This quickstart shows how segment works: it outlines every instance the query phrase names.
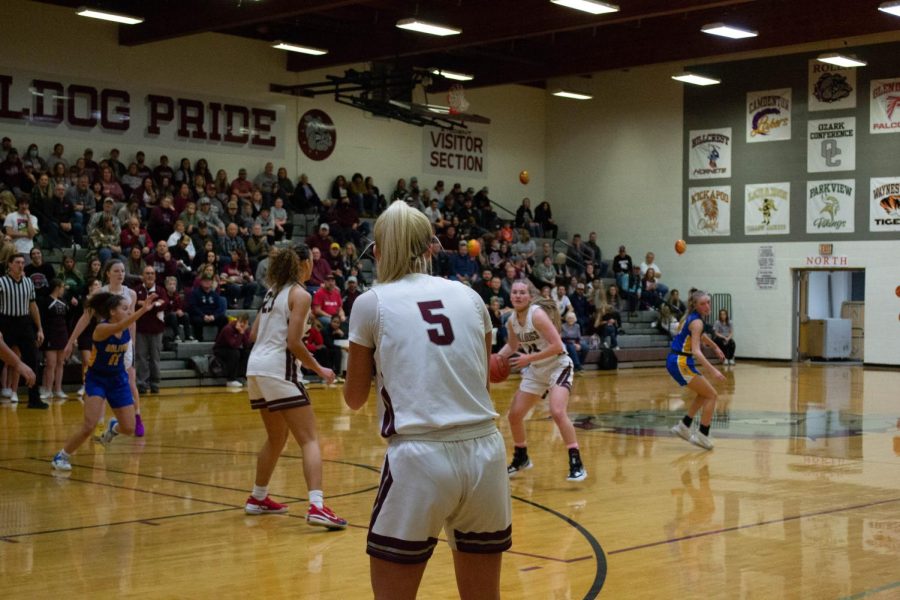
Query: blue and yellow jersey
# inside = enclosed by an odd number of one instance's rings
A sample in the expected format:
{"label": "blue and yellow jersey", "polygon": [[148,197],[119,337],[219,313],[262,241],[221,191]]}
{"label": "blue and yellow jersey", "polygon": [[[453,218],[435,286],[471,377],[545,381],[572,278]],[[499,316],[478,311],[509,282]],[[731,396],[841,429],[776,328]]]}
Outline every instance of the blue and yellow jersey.
{"label": "blue and yellow jersey", "polygon": [[691,312],[686,319],[680,331],[673,337],[670,348],[672,352],[684,354],[692,355],[693,351],[692,346],[692,341],[690,329],[690,324],[696,320],[701,319],[701,316],[696,312]]}
{"label": "blue and yellow jersey", "polygon": [[127,327],[119,336],[111,336],[101,341],[93,340],[91,353],[88,363],[88,371],[101,375],[112,375],[125,374],[125,362],[124,355],[128,348],[131,338],[129,330]]}

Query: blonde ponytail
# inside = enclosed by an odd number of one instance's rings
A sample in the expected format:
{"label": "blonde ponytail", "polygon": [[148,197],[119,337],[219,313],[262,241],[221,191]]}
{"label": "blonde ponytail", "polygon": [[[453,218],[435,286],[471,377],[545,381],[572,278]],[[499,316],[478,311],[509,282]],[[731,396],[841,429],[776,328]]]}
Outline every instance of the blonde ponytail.
{"label": "blonde ponytail", "polygon": [[377,267],[379,283],[387,283],[398,280],[411,273],[428,273],[430,257],[426,256],[430,249],[432,230],[430,222],[424,214],[410,207],[404,202],[394,202],[380,215],[375,224],[374,231],[375,242],[379,255]]}

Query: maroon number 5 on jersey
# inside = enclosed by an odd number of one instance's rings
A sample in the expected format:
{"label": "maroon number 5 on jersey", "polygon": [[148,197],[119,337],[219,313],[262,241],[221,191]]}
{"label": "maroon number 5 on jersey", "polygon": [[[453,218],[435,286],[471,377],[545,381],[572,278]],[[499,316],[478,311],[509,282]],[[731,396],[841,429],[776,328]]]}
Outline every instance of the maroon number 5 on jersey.
{"label": "maroon number 5 on jersey", "polygon": [[417,302],[423,320],[430,324],[437,325],[438,327],[427,329],[429,338],[431,342],[439,346],[450,345],[454,340],[454,335],[450,321],[446,315],[434,313],[434,311],[444,308],[442,301],[438,300],[432,301]]}

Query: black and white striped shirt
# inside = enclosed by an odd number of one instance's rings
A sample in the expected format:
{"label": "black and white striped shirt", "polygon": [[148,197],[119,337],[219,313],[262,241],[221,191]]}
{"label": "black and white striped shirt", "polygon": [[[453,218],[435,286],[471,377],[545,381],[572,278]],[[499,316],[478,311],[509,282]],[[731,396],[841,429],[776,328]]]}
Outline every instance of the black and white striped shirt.
{"label": "black and white striped shirt", "polygon": [[30,315],[29,308],[31,302],[35,300],[35,293],[34,286],[30,278],[24,275],[17,281],[9,275],[0,277],[0,316],[7,317],[21,317]]}

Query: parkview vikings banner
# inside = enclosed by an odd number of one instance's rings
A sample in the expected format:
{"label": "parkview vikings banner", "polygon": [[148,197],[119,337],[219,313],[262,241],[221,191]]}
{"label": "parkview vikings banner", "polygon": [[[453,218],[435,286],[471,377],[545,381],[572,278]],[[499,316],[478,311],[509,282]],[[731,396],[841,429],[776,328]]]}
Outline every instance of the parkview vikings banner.
{"label": "parkview vikings banner", "polygon": [[745,235],[777,235],[790,233],[790,182],[780,182],[778,183],[751,184],[745,185]]}
{"label": "parkview vikings banner", "polygon": [[717,236],[730,236],[730,220],[731,186],[693,187],[688,190],[688,203],[689,235],[694,237]]}
{"label": "parkview vikings banner", "polygon": [[870,207],[870,231],[874,232],[889,231],[900,231],[900,177],[892,178],[871,178],[870,183],[870,193],[869,197]]}
{"label": "parkview vikings banner", "polygon": [[689,179],[703,179],[726,178],[731,177],[731,151],[732,129],[727,127],[720,129],[698,130],[690,131],[688,152],[689,158]]}
{"label": "parkview vikings banner", "polygon": [[843,117],[841,118],[808,121],[808,139],[807,166],[808,172],[823,172],[852,170],[856,169],[855,158],[856,142],[855,117]]}
{"label": "parkview vikings banner", "polygon": [[812,58],[809,62],[809,78],[808,111],[817,111],[856,108],[856,75],[857,69],[837,66],[821,62]]}
{"label": "parkview vikings banner", "polygon": [[451,177],[480,178],[487,178],[487,161],[488,139],[486,130],[450,131],[433,127],[423,127],[423,170],[427,173]]}
{"label": "parkview vikings banner", "polygon": [[855,179],[846,180],[807,181],[807,226],[806,231],[811,234],[820,233],[834,234],[854,232],[855,192]]}
{"label": "parkview vikings banner", "polygon": [[747,142],[752,143],[790,140],[791,136],[791,88],[752,92],[747,93],[746,120],[746,128]]}
{"label": "parkview vikings banner", "polygon": [[876,134],[900,132],[900,78],[872,80],[870,86],[870,133]]}

